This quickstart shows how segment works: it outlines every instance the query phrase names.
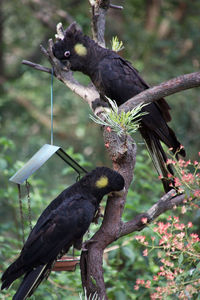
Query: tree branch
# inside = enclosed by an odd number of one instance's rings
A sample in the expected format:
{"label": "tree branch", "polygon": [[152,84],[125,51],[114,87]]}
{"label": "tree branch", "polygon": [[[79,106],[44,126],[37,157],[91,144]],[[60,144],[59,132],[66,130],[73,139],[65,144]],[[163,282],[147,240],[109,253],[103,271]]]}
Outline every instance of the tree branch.
{"label": "tree branch", "polygon": [[[89,295],[94,295],[95,291],[98,295],[99,299],[107,299],[103,275],[103,270],[102,266],[103,262],[103,253],[105,248],[111,243],[118,238],[121,227],[121,218],[126,200],[126,195],[133,176],[133,171],[135,163],[136,153],[136,145],[134,145],[131,138],[125,136],[121,138],[105,129],[104,132],[104,141],[109,143],[109,153],[113,162],[114,169],[121,173],[124,177],[125,181],[126,192],[122,198],[111,197],[107,200],[105,212],[102,225],[89,242],[87,246],[88,250],[81,253],[80,267],[83,287],[86,287],[87,293]],[[95,279],[95,284],[91,278]]]}
{"label": "tree branch", "polygon": [[142,103],[146,104],[152,102],[153,102],[162,98],[173,94],[184,90],[200,86],[200,72],[195,72],[193,73],[185,74],[162,83],[158,85],[148,89],[135,96],[131,98],[126,102],[122,105],[120,107],[120,111],[123,110],[126,112],[131,110],[136,106]]}
{"label": "tree branch", "polygon": [[105,29],[105,19],[108,8],[109,10],[110,4],[110,0],[101,0],[99,1],[89,0],[92,10],[92,30],[93,38],[100,46],[105,47],[105,41],[104,37]]}
{"label": "tree branch", "polygon": [[46,72],[50,74],[52,73],[52,70],[50,68],[43,66],[39,64],[37,64],[33,62],[25,60],[22,60],[22,64],[26,65],[40,71]]}
{"label": "tree branch", "polygon": [[135,231],[141,231],[146,225],[142,222],[142,218],[147,218],[148,222],[149,223],[156,219],[157,217],[166,211],[171,209],[175,206],[182,204],[185,198],[185,194],[177,195],[175,190],[171,190],[167,193],[155,204],[145,213],[140,214],[138,215],[132,220],[128,222],[122,224],[121,228],[120,237],[121,237],[130,233],[132,233]]}

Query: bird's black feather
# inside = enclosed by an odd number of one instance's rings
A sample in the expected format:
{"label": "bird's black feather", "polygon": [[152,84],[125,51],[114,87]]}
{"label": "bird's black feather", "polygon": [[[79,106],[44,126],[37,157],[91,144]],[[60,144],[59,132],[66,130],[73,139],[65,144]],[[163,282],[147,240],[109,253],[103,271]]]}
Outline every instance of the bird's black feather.
{"label": "bird's black feather", "polygon": [[[65,64],[67,62],[70,66],[71,70],[76,71],[80,71],[89,76],[101,95],[105,95],[111,99],[116,101],[118,106],[122,104],[132,97],[149,88],[149,86],[143,79],[138,72],[129,62],[125,60],[112,50],[102,48],[87,36],[83,35],[82,31],[73,24],[66,30],[64,39],[55,43],[53,47],[53,52],[55,56]],[[160,142],[165,143],[174,153],[178,153],[185,157],[185,152],[172,129],[166,124],[172,119],[169,112],[170,108],[166,101],[163,98],[144,107],[142,110],[148,112],[142,118],[139,130],[145,141],[152,158],[155,166],[158,172],[163,178],[164,187],[167,192],[170,189],[169,182],[167,178],[168,172],[173,173],[172,168],[166,165],[166,155],[162,147]],[[85,51],[79,51],[78,45],[85,47]],[[68,51],[69,56],[65,58],[65,52]]]}
{"label": "bird's black feather", "polygon": [[80,245],[80,241],[87,230],[95,215],[103,196],[111,192],[123,190],[124,186],[124,179],[120,174],[106,167],[99,167],[86,175],[78,182],[66,189],[55,199],[48,206],[42,213],[24,245],[20,255],[15,262],[11,264],[2,276],[2,289],[8,288],[13,281],[24,274],[24,278],[17,292],[14,297],[15,300],[23,300],[30,296],[43,279],[48,276],[56,259],[66,253],[72,245]]}

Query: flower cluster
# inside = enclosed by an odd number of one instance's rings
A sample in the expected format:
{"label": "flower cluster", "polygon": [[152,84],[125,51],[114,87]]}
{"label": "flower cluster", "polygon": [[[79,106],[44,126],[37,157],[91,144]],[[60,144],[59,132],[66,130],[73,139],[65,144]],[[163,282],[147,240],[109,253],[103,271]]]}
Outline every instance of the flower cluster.
{"label": "flower cluster", "polygon": [[197,233],[189,233],[189,231],[193,226],[192,221],[185,224],[180,221],[179,217],[174,216],[168,218],[167,222],[156,222],[152,225],[148,226],[152,231],[153,235],[149,241],[146,236],[142,235],[135,236],[135,238],[140,244],[144,246],[143,256],[148,256],[151,251],[153,250],[157,251],[157,258],[159,262],[159,270],[156,275],[153,276],[152,280],[137,279],[133,290],[137,290],[141,287],[150,289],[152,300],[157,299],[165,299],[165,297],[177,295],[178,299],[189,299],[198,295],[200,288],[200,258],[199,245],[200,239]]}
{"label": "flower cluster", "polygon": [[[200,162],[196,161],[196,160],[192,162],[191,160],[186,161],[182,159],[177,160],[175,159],[176,155],[176,153],[172,155],[169,153],[171,156],[171,158],[167,160],[167,165],[172,165],[175,171],[175,175],[169,174],[168,175],[168,176],[171,180],[172,178],[174,183],[171,183],[171,186],[174,186],[180,192],[186,192],[189,196],[190,194],[190,200],[194,198],[200,198]],[[200,152],[198,154],[200,157]]]}

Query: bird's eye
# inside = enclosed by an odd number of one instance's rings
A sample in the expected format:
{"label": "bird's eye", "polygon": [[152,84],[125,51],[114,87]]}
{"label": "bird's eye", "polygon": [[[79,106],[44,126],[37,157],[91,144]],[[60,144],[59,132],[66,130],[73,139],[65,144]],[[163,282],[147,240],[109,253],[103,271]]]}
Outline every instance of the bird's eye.
{"label": "bird's eye", "polygon": [[64,55],[66,58],[70,56],[70,51],[66,51],[65,50]]}

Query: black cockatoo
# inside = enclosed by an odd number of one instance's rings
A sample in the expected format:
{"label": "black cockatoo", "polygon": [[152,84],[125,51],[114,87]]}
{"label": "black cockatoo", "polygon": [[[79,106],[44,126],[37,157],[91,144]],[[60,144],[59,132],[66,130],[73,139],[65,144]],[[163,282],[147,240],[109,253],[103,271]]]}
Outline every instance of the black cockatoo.
{"label": "black cockatoo", "polygon": [[42,213],[24,245],[22,250],[16,261],[9,266],[2,276],[2,289],[9,287],[11,283],[19,277],[25,274],[24,278],[13,299],[18,300],[23,300],[30,296],[44,278],[47,278],[56,259],[60,257],[69,250],[72,245],[80,245],[83,236],[88,229],[98,209],[100,202],[105,195],[111,192],[118,192],[124,190],[124,178],[118,173],[106,167],[99,167],[86,175],[78,182],[66,189],[52,201],[46,209]]}
{"label": "black cockatoo", "polygon": [[[53,49],[54,56],[64,64],[68,65],[72,71],[80,71],[89,76],[101,95],[104,95],[117,102],[118,107],[132,97],[149,88],[149,85],[145,82],[131,63],[125,60],[112,50],[106,49],[100,46],[87,36],[84,35],[80,29],[78,29],[76,23],[72,23],[67,29],[63,40],[60,40],[54,44]],[[167,157],[162,147],[161,142],[165,143],[168,147],[173,149],[173,153],[178,153],[185,157],[185,152],[172,129],[167,124],[171,119],[169,111],[170,107],[163,98],[144,107],[142,110],[148,112],[142,118],[139,130],[146,143],[148,149],[153,161],[154,165],[162,179],[164,187],[166,192],[170,190],[170,183],[167,178],[169,172],[174,174],[170,165],[166,165]]]}

